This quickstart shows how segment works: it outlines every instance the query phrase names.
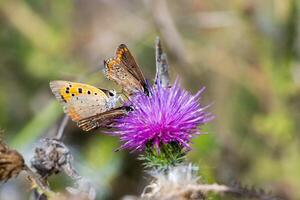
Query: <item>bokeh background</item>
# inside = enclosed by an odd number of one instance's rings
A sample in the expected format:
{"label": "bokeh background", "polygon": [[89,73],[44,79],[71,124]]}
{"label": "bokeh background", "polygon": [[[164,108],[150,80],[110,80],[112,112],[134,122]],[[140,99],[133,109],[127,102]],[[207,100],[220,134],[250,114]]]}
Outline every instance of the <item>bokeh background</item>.
{"label": "bokeh background", "polygon": [[[119,89],[117,85],[105,79],[101,71],[103,59],[112,57],[117,46],[121,43],[127,44],[147,77],[152,82],[155,72],[155,55],[154,42],[156,36],[160,36],[168,56],[172,81],[179,76],[185,88],[195,93],[202,85],[207,88],[200,103],[213,105],[209,108],[216,116],[216,120],[203,128],[208,134],[193,139],[193,149],[188,156],[189,160],[200,166],[200,173],[203,182],[227,184],[237,181],[272,191],[288,199],[300,199],[300,124],[300,2],[296,0],[234,0],[228,1],[214,0],[74,0],[0,0],[0,127],[5,130],[5,137],[10,145],[23,153],[28,163],[39,138],[54,135],[63,116],[62,109],[51,93],[48,85],[50,80],[59,79],[84,82],[101,87]],[[127,194],[140,194],[148,181],[140,162],[136,159],[137,155],[126,152],[113,152],[120,144],[117,138],[101,134],[101,130],[85,133],[79,130],[73,122],[69,122],[66,128],[64,141],[70,148],[74,156],[75,165],[81,175],[91,180],[97,190],[97,199],[118,199]],[[30,192],[23,174],[16,179],[0,186],[0,199],[8,200],[26,199]],[[60,191],[73,182],[63,174],[51,177],[50,184],[54,190]]]}

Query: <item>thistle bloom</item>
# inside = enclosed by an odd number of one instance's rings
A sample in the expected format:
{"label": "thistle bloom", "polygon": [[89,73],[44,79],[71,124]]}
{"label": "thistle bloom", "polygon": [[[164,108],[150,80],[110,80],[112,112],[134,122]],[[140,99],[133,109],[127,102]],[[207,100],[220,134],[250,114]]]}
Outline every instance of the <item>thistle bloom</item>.
{"label": "thistle bloom", "polygon": [[180,88],[178,81],[177,80],[171,88],[164,88],[158,85],[150,90],[151,95],[139,94],[134,97],[131,102],[134,107],[134,110],[124,117],[117,120],[116,126],[117,130],[113,133],[118,135],[123,143],[122,148],[126,148],[132,150],[142,151],[149,145],[158,149],[163,145],[174,142],[187,149],[190,148],[189,143],[193,135],[200,134],[198,126],[203,124],[211,120],[212,116],[208,113],[204,111],[206,107],[200,106],[199,102],[200,96],[204,89],[199,90],[194,96],[185,90]]}

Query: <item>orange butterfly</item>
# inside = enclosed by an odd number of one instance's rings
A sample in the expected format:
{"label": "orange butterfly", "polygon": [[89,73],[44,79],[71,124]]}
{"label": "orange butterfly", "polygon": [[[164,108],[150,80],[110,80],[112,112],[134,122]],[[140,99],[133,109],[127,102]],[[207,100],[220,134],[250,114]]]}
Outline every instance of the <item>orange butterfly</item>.
{"label": "orange butterfly", "polygon": [[63,105],[64,111],[73,121],[77,122],[77,125],[84,130],[87,131],[101,127],[109,127],[112,123],[114,119],[122,116],[126,114],[130,109],[129,107],[121,107],[115,108],[116,104],[120,100],[120,96],[118,96],[114,90],[109,90],[101,89],[85,84],[66,81],[50,81],[50,87],[53,93],[60,103]]}
{"label": "orange butterfly", "polygon": [[121,44],[117,49],[115,55],[116,53],[115,57],[104,61],[105,69],[105,74],[107,78],[114,81],[121,86],[126,93],[130,95],[131,95],[138,92],[144,92],[147,94],[149,93],[146,82],[145,78],[140,68],[137,64],[135,60],[129,50],[125,44]]}

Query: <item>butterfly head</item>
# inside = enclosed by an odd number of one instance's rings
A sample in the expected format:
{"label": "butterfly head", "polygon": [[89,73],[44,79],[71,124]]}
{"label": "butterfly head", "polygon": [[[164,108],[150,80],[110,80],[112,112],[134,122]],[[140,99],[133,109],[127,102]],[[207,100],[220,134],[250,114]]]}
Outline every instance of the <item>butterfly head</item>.
{"label": "butterfly head", "polygon": [[112,69],[117,63],[118,62],[114,59],[112,58],[108,58],[110,59],[104,60],[104,65],[106,70]]}

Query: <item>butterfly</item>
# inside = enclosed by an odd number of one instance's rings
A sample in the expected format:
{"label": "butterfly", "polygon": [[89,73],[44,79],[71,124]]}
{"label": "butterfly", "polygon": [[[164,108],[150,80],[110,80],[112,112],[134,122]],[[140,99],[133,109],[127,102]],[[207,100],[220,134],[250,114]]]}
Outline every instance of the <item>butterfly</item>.
{"label": "butterfly", "polygon": [[146,80],[140,68],[137,64],[134,58],[125,44],[121,44],[117,49],[114,58],[111,58],[104,61],[105,68],[104,72],[106,77],[110,80],[114,81],[121,86],[126,93],[130,95],[140,92],[145,92],[143,93],[149,94],[149,92],[147,88]]}
{"label": "butterfly", "polygon": [[115,108],[117,103],[122,99],[116,93],[116,91],[112,90],[100,89],[93,86],[81,83],[66,81],[57,80],[50,82],[50,87],[57,100],[62,104],[64,111],[72,120],[76,122],[79,127],[86,131],[89,131],[101,127],[108,127],[112,124],[114,119],[126,115],[130,110],[130,108],[125,106]]}

